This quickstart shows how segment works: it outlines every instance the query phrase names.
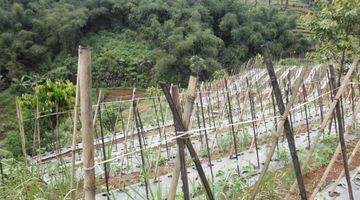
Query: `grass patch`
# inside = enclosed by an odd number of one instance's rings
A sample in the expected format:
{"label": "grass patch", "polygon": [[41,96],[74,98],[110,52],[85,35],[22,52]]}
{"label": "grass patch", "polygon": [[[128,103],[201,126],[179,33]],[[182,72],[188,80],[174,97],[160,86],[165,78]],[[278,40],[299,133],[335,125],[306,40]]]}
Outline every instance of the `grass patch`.
{"label": "grass patch", "polygon": [[13,93],[12,95],[11,89],[6,89],[0,93],[0,136],[2,137],[4,132],[15,129],[16,127],[16,114],[15,97]]}

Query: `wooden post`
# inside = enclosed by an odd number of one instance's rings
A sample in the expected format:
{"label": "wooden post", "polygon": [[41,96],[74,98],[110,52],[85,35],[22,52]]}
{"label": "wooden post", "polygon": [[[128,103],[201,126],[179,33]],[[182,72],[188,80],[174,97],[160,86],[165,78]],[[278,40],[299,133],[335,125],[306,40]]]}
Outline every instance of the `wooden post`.
{"label": "wooden post", "polygon": [[[277,117],[276,117],[277,115],[275,101],[274,93],[272,89],[271,91],[271,97],[273,112],[274,117],[273,120],[274,126],[274,130],[277,131]],[[279,138],[276,138],[276,144],[278,154],[279,152],[279,144],[278,146],[279,141],[278,143]]]}
{"label": "wooden post", "polygon": [[[307,200],[305,186],[303,180],[300,165],[298,158],[298,156],[296,150],[295,142],[290,124],[288,119],[285,119],[284,126],[285,134],[287,139],[290,152],[292,159],[293,164],[299,188],[300,194],[302,200]],[[272,63],[267,45],[262,45],[261,48],[263,52],[264,58],[268,73],[269,74],[272,85],[280,113],[282,115],[284,114],[285,108],[282,96],[276,76]]]}
{"label": "wooden post", "polygon": [[[184,108],[182,118],[182,123],[184,126],[184,130],[188,130],[190,122],[191,114],[192,113],[194,100],[195,100],[197,83],[197,78],[194,76],[190,76],[187,94],[185,98]],[[176,190],[180,173],[180,166],[181,162],[179,153],[176,157],[175,160],[175,167],[170,186],[169,193],[169,200],[174,200],[176,195]],[[168,102],[172,102],[174,101],[170,94],[170,92],[166,87],[165,85],[161,85],[164,92],[166,98]],[[169,107],[172,109],[172,113],[174,108]],[[167,93],[168,91],[168,97],[167,95],[166,97]],[[175,119],[174,122],[175,124]]]}
{"label": "wooden post", "polygon": [[[334,99],[331,103],[327,112],[324,117],[324,120],[322,121],[317,134],[314,138],[313,140],[313,144],[307,153],[307,154],[304,161],[303,162],[302,169],[303,171],[306,167],[310,159],[315,147],[317,146],[321,135],[322,135],[327,124],[327,123],[333,115],[333,112],[335,108],[339,98],[342,96],[349,82],[350,78],[350,77],[356,68],[359,60],[359,58],[355,59],[347,73],[343,80],[341,85],[338,90]],[[289,199],[291,194],[294,192],[296,186],[296,182],[294,182],[285,198],[285,199]]]}
{"label": "wooden post", "polygon": [[[346,177],[348,191],[350,200],[353,200],[354,198],[352,190],[351,180],[350,177],[348,164],[347,159],[347,153],[344,135],[344,126],[342,117],[342,113],[339,102],[338,101],[335,108],[336,110],[335,114],[336,113],[338,125],[339,134],[339,138],[343,160],[343,165],[345,173],[345,177]],[[334,69],[332,65],[329,65],[330,74],[330,78],[333,86],[335,86],[334,88],[333,95],[335,96],[337,92],[336,85],[335,74]]]}
{"label": "wooden post", "polygon": [[215,132],[216,130],[216,126],[214,114],[213,107],[211,101],[210,94],[211,90],[211,86],[210,88],[206,93],[207,106],[209,118],[209,122],[210,126],[212,121],[214,128]]}
{"label": "wooden post", "polygon": [[[183,139],[180,138],[176,140],[177,142],[178,148],[178,152],[180,164],[181,177],[182,181],[182,187],[184,198],[185,200],[189,200],[190,198],[190,194],[188,182],[186,162],[185,153],[184,148],[185,150],[185,144]],[[179,95],[179,89],[177,85],[176,85],[172,87],[172,99],[174,103],[177,110],[179,111],[181,107]],[[176,136],[177,135],[181,134],[180,131],[184,131],[179,127],[178,120],[177,122],[174,118],[174,123]]]}
{"label": "wooden post", "polygon": [[158,97],[159,105],[159,109],[162,122],[163,129],[163,133],[165,141],[166,141],[165,144],[167,156],[167,160],[171,159],[170,158],[170,154],[168,145],[167,138],[165,130],[166,129],[165,125],[166,127],[165,122],[166,120],[165,119],[167,115],[167,108],[165,112],[165,118],[164,115],[163,110],[160,97]]}
{"label": "wooden post", "polygon": [[[200,108],[198,104],[198,102],[194,103],[196,104],[196,114],[198,129],[201,129],[200,116],[199,117]],[[204,144],[203,146],[203,141],[202,130],[199,131],[200,138],[201,148],[203,148]]]}
{"label": "wooden post", "polygon": [[248,86],[248,92],[250,108],[251,113],[252,125],[254,141],[255,145],[255,149],[257,161],[257,167],[259,170],[260,166],[259,156],[258,149],[257,139],[256,126],[255,122],[256,118],[255,113],[255,108],[254,101],[252,96],[251,89],[250,87],[248,78],[246,78],[247,88]]}
{"label": "wooden post", "polygon": [[305,104],[304,106],[305,116],[306,123],[307,133],[308,143],[308,147],[309,149],[311,145],[310,134],[309,126],[308,117],[307,102],[307,96],[305,84],[302,85],[303,100]]}
{"label": "wooden post", "polygon": [[[100,103],[98,109],[99,109],[98,113],[99,111],[98,117],[99,115],[100,131],[102,144],[103,160],[104,162],[107,158],[106,157],[106,151],[104,137],[103,125],[102,120],[102,116],[101,103]],[[110,172],[108,170],[108,163],[104,163],[104,168],[106,189],[107,195],[107,199],[110,199],[109,180],[109,174]],[[100,96],[100,102],[102,101],[102,96]],[[98,94],[101,94],[101,90],[100,93]]]}
{"label": "wooden post", "polygon": [[278,144],[278,139],[281,135],[283,133],[284,123],[290,112],[292,105],[295,101],[298,95],[298,91],[303,81],[305,75],[305,71],[302,71],[300,76],[298,80],[297,80],[293,89],[294,92],[290,99],[288,104],[287,104],[284,112],[279,120],[279,123],[274,125],[276,126],[273,128],[271,136],[273,137],[271,142],[271,146],[269,150],[268,149],[268,154],[265,162],[258,179],[254,186],[251,196],[250,200],[254,200],[257,194],[263,179],[265,176],[266,171],[267,171],[271,160],[275,151],[275,149]]}
{"label": "wooden post", "polygon": [[[339,143],[331,159],[315,189],[314,189],[310,198],[310,200],[314,199],[316,195],[320,190],[323,186],[327,177],[331,170],[341,150],[341,146],[340,143]],[[346,135],[353,130],[353,126],[354,126],[356,117],[355,117],[359,111],[360,107],[360,101],[357,105],[355,110],[354,111],[353,119],[352,119],[350,123],[347,127],[345,131],[344,135]],[[337,184],[336,182],[335,182],[329,191],[330,196],[333,192]],[[355,153],[354,156],[356,153],[356,146],[357,148],[359,144],[360,146],[360,139],[354,149]],[[341,177],[344,175],[344,171],[343,169],[339,177]],[[350,163],[351,161],[350,162],[351,155],[348,162]]]}
{"label": "wooden post", "polygon": [[[203,126],[204,129],[205,141],[207,152],[208,159],[209,163],[210,170],[212,178],[213,180],[214,178],[213,172],[212,168],[212,165],[211,156],[209,148],[207,132],[206,127],[205,117],[203,107],[202,93],[200,89],[199,90],[199,95],[201,110]],[[208,113],[208,117],[210,117],[210,113]],[[211,121],[210,122],[211,124]]]}
{"label": "wooden post", "polygon": [[79,56],[80,80],[80,92],[81,118],[82,130],[81,128],[82,136],[83,148],[82,157],[84,165],[84,194],[85,200],[95,200],[95,180],[94,157],[94,131],[92,123],[92,110],[91,95],[92,91],[91,68],[91,50],[85,47],[79,46]]}
{"label": "wooden post", "polygon": [[240,170],[238,162],[237,142],[237,140],[233,123],[232,109],[231,105],[230,96],[228,88],[228,86],[226,78],[224,78],[224,82],[226,91],[228,107],[229,118],[229,122],[231,125],[231,130],[233,138],[234,147],[234,151],[237,165],[237,172],[240,177]]}
{"label": "wooden post", "polygon": [[78,110],[79,103],[80,81],[80,68],[78,65],[77,72],[77,79],[76,86],[75,103],[73,111],[73,124],[72,143],[72,159],[71,174],[70,189],[73,190],[71,197],[74,200],[76,199],[76,167],[75,165],[76,157],[77,131]]}
{"label": "wooden post", "polygon": [[18,122],[20,136],[20,140],[22,151],[24,157],[24,161],[26,169],[27,169],[28,165],[27,160],[27,156],[26,147],[25,136],[23,120],[23,117],[21,109],[20,101],[18,97],[16,97],[15,104],[16,102],[16,107]]}
{"label": "wooden post", "polygon": [[323,106],[322,97],[319,96],[323,95],[321,93],[321,89],[319,83],[317,87],[317,92],[319,97],[318,104],[319,102],[320,114],[320,118],[322,122],[324,118],[323,113]]}
{"label": "wooden post", "polygon": [[[167,85],[163,84],[161,86],[167,100],[169,104],[169,106],[173,114],[173,116],[174,120],[181,131],[187,131],[186,127],[189,125],[190,121],[190,117],[192,112],[188,112],[193,109],[193,104],[195,99],[195,95],[191,95],[191,94],[195,94],[197,78],[193,77],[194,78],[190,78],[189,85],[195,85],[195,87],[191,87],[192,89],[187,92],[189,92],[186,98],[186,100],[184,110],[184,116],[183,114],[185,120],[182,120],[173,100],[171,96]],[[189,138],[184,136],[182,139],[185,141],[185,144],[189,151],[191,157],[194,163],[199,175],[201,181],[205,189],[206,195],[209,200],[213,200],[214,198],[207,180],[203,169],[201,165],[201,163]],[[192,81],[195,84],[191,84]],[[188,116],[188,118],[185,117]]]}
{"label": "wooden post", "polygon": [[[288,85],[286,91],[286,105],[289,101],[289,95],[292,95],[291,86],[291,72],[290,70],[287,76],[288,80]],[[295,116],[293,117],[291,112],[290,111],[289,116],[290,126],[293,131],[293,121],[295,120]]]}
{"label": "wooden post", "polygon": [[265,128],[265,132],[269,131],[268,130],[267,127],[267,123],[265,117],[265,112],[263,104],[263,95],[260,91],[259,93],[259,87],[256,87],[257,93],[259,95],[258,98],[259,96],[260,107],[262,115],[262,119],[264,123]]}
{"label": "wooden post", "polygon": [[[139,145],[140,147],[141,158],[142,164],[142,170],[146,170],[146,166],[144,154],[143,149],[142,139],[141,134],[142,134],[142,130],[140,122],[139,114],[137,108],[136,100],[133,100],[133,107],[132,105],[133,113],[134,117],[137,131]],[[144,178],[146,192],[146,196],[147,200],[149,200],[149,194],[148,179],[145,175]],[[147,172],[142,172],[145,173]]]}

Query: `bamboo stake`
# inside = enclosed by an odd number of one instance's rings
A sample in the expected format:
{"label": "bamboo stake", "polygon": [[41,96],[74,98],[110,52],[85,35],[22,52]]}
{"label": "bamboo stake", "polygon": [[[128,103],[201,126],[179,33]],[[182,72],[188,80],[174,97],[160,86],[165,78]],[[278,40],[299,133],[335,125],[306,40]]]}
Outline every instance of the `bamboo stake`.
{"label": "bamboo stake", "polygon": [[[185,130],[188,130],[190,122],[192,110],[193,110],[193,105],[195,98],[196,95],[197,79],[195,76],[190,76],[189,82],[188,85],[188,89],[185,100],[184,109],[182,117],[182,120],[184,127]],[[176,157],[175,160],[175,164],[174,168],[175,168],[173,173],[169,191],[169,200],[174,200],[176,195],[176,190],[180,174],[180,166],[181,162],[179,153]],[[174,122],[175,124],[175,119]]]}
{"label": "bamboo stake", "polygon": [[[339,99],[343,94],[349,82],[351,76],[357,66],[359,58],[356,58],[352,64],[346,75],[343,80],[341,85],[337,92],[337,93],[333,101],[330,105],[330,107],[327,113],[325,114],[324,119],[320,126],[317,134],[314,138],[313,140],[313,144],[307,153],[307,154],[302,166],[302,170],[306,169],[307,164],[309,161],[313,152],[319,141],[319,139],[323,132],[325,127],[326,127],[327,123],[332,116],[336,105]],[[291,193],[292,194],[293,193],[296,186],[296,182],[294,182],[291,187],[287,196],[286,195],[286,199],[289,199]]]}
{"label": "bamboo stake", "polygon": [[21,109],[20,101],[18,97],[17,96],[15,100],[16,104],[16,107],[18,122],[20,137],[21,146],[23,155],[24,157],[24,162],[26,170],[28,168],[27,157],[26,147],[25,136],[24,128],[23,117]]}
{"label": "bamboo stake", "polygon": [[265,162],[258,179],[254,186],[251,196],[251,199],[254,200],[258,192],[260,185],[262,182],[267,170],[268,170],[269,165],[275,151],[275,149],[278,145],[278,139],[282,134],[284,127],[285,120],[288,116],[290,112],[292,105],[295,101],[296,100],[298,95],[299,95],[298,91],[304,79],[305,75],[305,70],[303,70],[300,76],[296,82],[293,88],[293,94],[290,99],[288,104],[287,104],[284,112],[277,125],[276,123],[275,126],[272,131],[272,137],[271,146],[268,152],[268,154]]}
{"label": "bamboo stake", "polygon": [[[104,137],[103,125],[102,118],[101,104],[99,104],[99,114],[98,114],[100,126],[100,131],[102,144],[103,160],[103,161],[107,160],[106,155],[106,151]],[[109,181],[109,176],[108,165],[107,163],[104,163],[105,179],[106,189],[107,195],[107,199],[109,200],[110,198]],[[103,101],[102,100],[101,91],[100,89],[99,96],[99,102]]]}
{"label": "bamboo stake", "polygon": [[260,166],[260,163],[258,149],[257,139],[256,126],[255,121],[254,121],[256,117],[255,114],[255,108],[253,97],[252,95],[250,86],[248,78],[246,78],[247,88],[248,86],[248,92],[250,108],[252,122],[253,136],[255,145],[255,149],[257,161],[257,166],[259,170]]}
{"label": "bamboo stake", "polygon": [[[72,156],[71,169],[71,173],[70,190],[72,190],[73,191],[71,197],[71,199],[75,200],[76,198],[76,177],[75,179],[76,172],[76,168],[75,164],[76,158],[77,130],[78,110],[79,101],[80,83],[80,67],[78,67],[77,70],[77,77],[76,88],[75,99],[75,103],[73,111],[73,124],[72,143],[72,150],[71,154]],[[80,65],[80,58],[78,62],[78,65]]]}
{"label": "bamboo stake", "polygon": [[[285,119],[284,126],[285,134],[287,139],[290,152],[298,184],[300,192],[301,199],[305,200],[307,199],[306,194],[305,186],[303,180],[299,162],[297,154],[296,149],[294,138],[290,124],[288,119]],[[269,51],[267,45],[263,45],[261,46],[264,56],[266,65],[274,91],[280,113],[280,114],[284,114],[285,108],[281,92],[271,60]]]}
{"label": "bamboo stake", "polygon": [[[142,128],[140,128],[141,124],[140,123],[139,112],[138,114],[137,104],[135,100],[133,102],[132,110],[133,108],[133,113],[135,121],[137,132],[139,145],[140,147],[141,158],[142,164],[142,170],[146,171],[146,166],[143,149],[141,134],[142,134]],[[144,176],[145,187],[146,191],[146,198],[149,200],[149,190],[148,181],[146,176]],[[145,173],[147,172],[142,172]]]}
{"label": "bamboo stake", "polygon": [[[328,165],[321,178],[316,187],[313,191],[311,195],[310,200],[311,200],[315,198],[317,193],[318,193],[323,186],[327,177],[335,162],[341,150],[341,146],[340,143],[339,143]],[[355,121],[355,120],[354,117],[350,124],[348,125],[344,134],[345,135],[352,131]],[[354,115],[352,116],[355,117],[356,116],[360,109],[360,102],[358,103],[357,104],[355,111],[354,109]],[[344,172],[344,170],[342,170],[342,172],[339,177],[342,177]],[[350,155],[353,155],[354,152],[356,152],[356,148],[355,146],[353,153]],[[337,184],[335,181],[333,189],[334,188],[335,189],[335,188]],[[350,156],[349,161],[347,162],[351,163],[350,158],[354,157],[352,156]],[[356,146],[360,145],[360,141],[359,141]],[[330,192],[331,194],[331,191],[335,191],[334,190],[330,190]]]}
{"label": "bamboo stake", "polygon": [[305,84],[302,85],[303,101],[305,105],[304,106],[305,116],[306,124],[307,132],[308,144],[308,148],[310,148],[311,144],[310,135],[309,124],[308,117],[307,102],[307,96]]}
{"label": "bamboo stake", "polygon": [[[168,102],[173,115],[174,121],[177,125],[174,127],[178,127],[180,132],[187,131],[186,126],[184,126],[190,124],[190,119],[192,112],[191,112],[195,98],[195,96],[188,95],[186,99],[187,99],[188,103],[185,103],[184,115],[189,116],[188,121],[186,121],[182,120],[173,100],[171,96],[167,85],[163,84],[162,83],[162,88],[166,98]],[[205,174],[200,161],[194,148],[189,137],[185,136],[184,136],[180,139],[183,139],[191,157],[195,165],[197,171],[199,175],[201,181],[204,187],[207,197],[207,199],[212,200],[214,200],[214,198]],[[195,93],[195,88],[193,89],[194,93]]]}
{"label": "bamboo stake", "polygon": [[211,157],[209,148],[208,137],[206,127],[206,125],[204,113],[203,106],[202,93],[200,89],[199,90],[199,95],[201,111],[202,116],[203,128],[205,128],[204,133],[205,137],[205,141],[207,152],[208,160],[211,174],[212,178],[213,180],[214,178],[214,177],[213,173]]}
{"label": "bamboo stake", "polygon": [[[179,159],[180,163],[180,168],[182,183],[182,189],[184,197],[185,200],[190,200],[190,194],[188,182],[187,173],[186,163],[185,152],[184,150],[185,148],[184,140],[180,139],[177,139],[178,151]],[[178,86],[174,85],[176,86],[172,87],[172,98],[176,109],[179,110],[180,110],[180,105],[179,90]],[[179,134],[178,131],[182,131],[174,117],[175,134],[177,135]]]}
{"label": "bamboo stake", "polygon": [[92,125],[92,116],[91,93],[92,86],[91,75],[91,50],[88,48],[80,46],[79,49],[79,58],[80,76],[81,74],[80,83],[80,90],[81,120],[82,128],[81,130],[82,134],[83,146],[82,159],[83,157],[84,171],[85,176],[84,179],[84,196],[86,200],[91,200],[95,199],[95,180],[94,157],[94,129]]}
{"label": "bamboo stake", "polygon": [[[124,138],[124,150],[125,154],[126,154],[128,150],[127,143],[127,133],[129,130],[130,122],[132,117],[133,109],[133,102],[135,99],[135,95],[136,89],[134,86],[132,93],[132,94],[129,111],[128,115],[127,122],[125,130],[123,130]],[[124,162],[125,157],[122,157],[120,163],[120,170],[119,181],[121,184],[122,173]],[[129,163],[129,158],[127,155],[127,166]],[[133,132],[134,134],[134,131]]]}
{"label": "bamboo stake", "polygon": [[[348,163],[351,164],[357,152],[359,151],[360,147],[360,140],[359,140],[356,145],[350,156],[348,160]],[[337,179],[334,183],[334,184],[330,189],[330,194],[332,194],[338,185],[338,184],[343,176],[344,176],[345,172],[344,169],[343,169]]]}
{"label": "bamboo stake", "polygon": [[[201,129],[201,125],[199,113],[200,112],[200,108],[198,104],[198,102],[194,103],[196,104],[196,113],[197,121],[198,129]],[[203,139],[202,132],[204,131],[200,130],[199,133],[200,139],[201,149],[202,149],[204,145],[203,144]]]}
{"label": "bamboo stake", "polygon": [[[348,163],[347,160],[347,153],[344,135],[344,125],[343,123],[344,121],[341,109],[340,101],[336,105],[335,109],[338,121],[339,138],[343,160],[343,165],[345,173],[345,175],[347,183],[348,191],[350,200],[352,200],[354,199],[351,182],[350,176]],[[336,85],[335,74],[334,69],[332,65],[329,65],[330,74],[331,76],[331,80],[333,84],[333,86]],[[333,92],[335,96],[335,94],[337,91],[337,89],[336,88]],[[340,100],[342,99],[340,95]]]}
{"label": "bamboo stake", "polygon": [[160,106],[159,104],[159,109],[161,117],[163,129],[162,130],[164,137],[165,141],[166,140],[165,144],[167,156],[168,161],[170,158],[170,154],[168,145],[167,138],[165,130],[166,126],[165,128],[165,121],[166,123],[168,110],[166,107],[165,112],[165,118],[164,115],[163,110],[160,97],[158,97],[158,99]]}
{"label": "bamboo stake", "polygon": [[[233,138],[234,150],[237,166],[237,172],[240,177],[240,170],[238,162],[239,161],[238,156],[237,143],[237,139],[235,134],[235,130],[233,125],[231,125],[231,131]],[[230,124],[231,124],[235,123],[233,122],[232,109],[231,105],[230,96],[228,88],[228,86],[226,78],[224,78],[224,82],[226,91],[228,107],[229,118]]]}

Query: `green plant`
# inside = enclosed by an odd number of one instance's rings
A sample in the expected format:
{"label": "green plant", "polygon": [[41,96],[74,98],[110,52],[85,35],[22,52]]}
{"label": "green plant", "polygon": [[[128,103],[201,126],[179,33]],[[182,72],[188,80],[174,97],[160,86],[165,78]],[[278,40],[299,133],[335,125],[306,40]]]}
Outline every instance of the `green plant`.
{"label": "green plant", "polygon": [[3,164],[4,170],[4,174],[6,174],[5,185],[0,187],[0,198],[3,199],[58,199],[64,197],[68,192],[68,187],[70,178],[68,176],[67,169],[62,169],[57,166],[53,167],[49,167],[47,170],[48,173],[52,174],[52,179],[50,183],[45,182],[42,176],[44,174],[40,171],[38,171],[37,167],[30,167],[25,170],[24,162],[20,162],[13,159],[2,159],[1,161]]}
{"label": "green plant", "polygon": [[[42,151],[51,151],[60,146],[65,144],[66,140],[69,141],[66,133],[70,134],[70,128],[72,124],[69,118],[71,116],[69,112],[59,113],[58,116],[56,112],[68,111],[68,109],[72,109],[74,104],[75,88],[71,82],[67,81],[58,81],[54,82],[48,79],[45,83],[37,85],[33,88],[33,92],[21,95],[20,100],[20,106],[22,110],[24,121],[25,138],[27,153],[32,156],[33,138],[35,123],[37,123],[35,118],[37,107],[39,110],[39,115],[46,115],[38,119],[40,138],[41,143],[40,146]],[[12,142],[14,138],[14,132],[6,140],[8,139],[6,148],[17,150],[19,144]],[[19,152],[15,150],[14,156],[20,156]]]}
{"label": "green plant", "polygon": [[279,150],[277,152],[277,157],[280,161],[281,162],[285,165],[289,162],[289,154],[287,150],[284,146],[280,146]]}

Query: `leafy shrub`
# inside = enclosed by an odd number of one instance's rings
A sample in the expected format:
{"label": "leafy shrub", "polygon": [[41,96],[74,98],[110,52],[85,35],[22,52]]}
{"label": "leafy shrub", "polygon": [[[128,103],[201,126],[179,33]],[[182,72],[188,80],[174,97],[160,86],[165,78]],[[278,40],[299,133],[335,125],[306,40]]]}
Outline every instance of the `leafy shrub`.
{"label": "leafy shrub", "polygon": [[4,139],[4,148],[11,152],[13,152],[12,153],[14,157],[18,157],[22,155],[22,151],[21,147],[20,138],[19,132],[15,131],[11,131],[7,133]]}
{"label": "leafy shrub", "polygon": [[[48,79],[44,84],[40,84],[34,87],[32,93],[23,94],[20,98],[20,107],[21,105],[24,121],[26,142],[28,154],[33,154],[30,150],[33,143],[33,137],[37,103],[39,104],[39,112],[43,115],[47,115],[39,119],[41,146],[44,150],[50,151],[57,147],[53,144],[61,144],[61,136],[66,137],[56,132],[58,127],[56,125],[60,126],[67,121],[70,116],[68,112],[63,113],[56,116],[56,111],[60,112],[67,111],[73,108],[74,104],[75,88],[71,82],[67,81],[58,81],[54,82]],[[8,149],[17,148],[11,141],[9,137]],[[56,140],[60,138],[60,142]],[[68,126],[71,125],[68,121]]]}

